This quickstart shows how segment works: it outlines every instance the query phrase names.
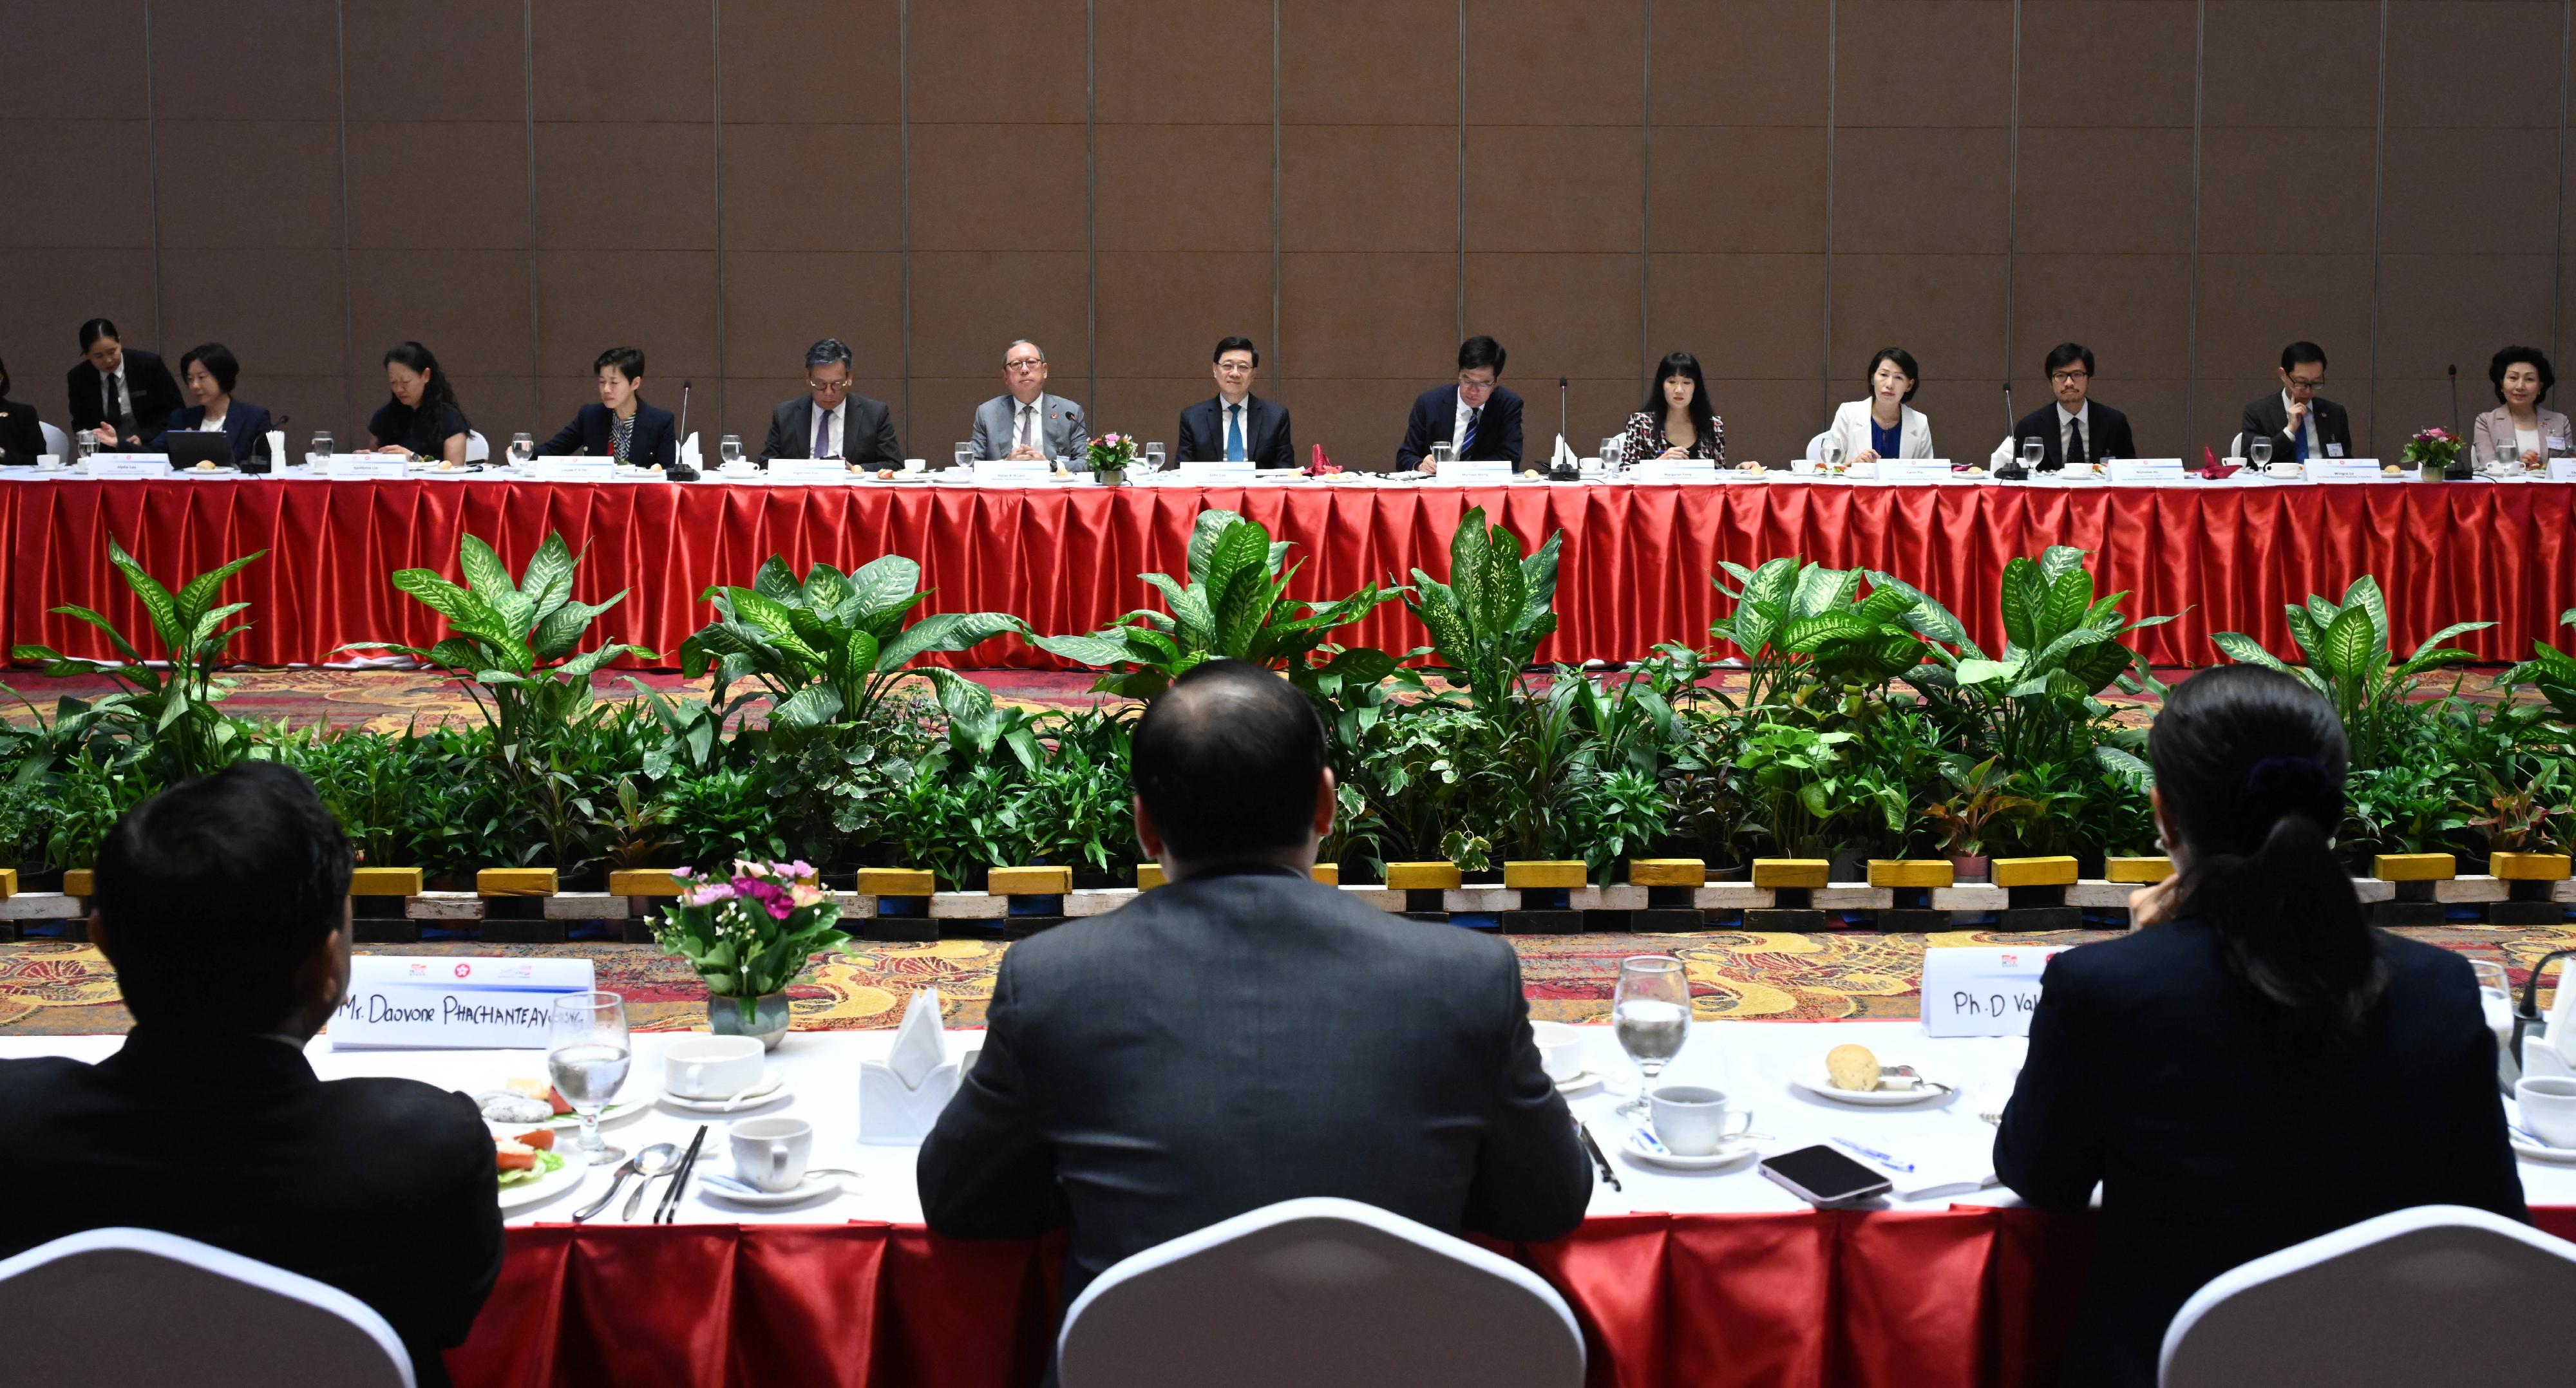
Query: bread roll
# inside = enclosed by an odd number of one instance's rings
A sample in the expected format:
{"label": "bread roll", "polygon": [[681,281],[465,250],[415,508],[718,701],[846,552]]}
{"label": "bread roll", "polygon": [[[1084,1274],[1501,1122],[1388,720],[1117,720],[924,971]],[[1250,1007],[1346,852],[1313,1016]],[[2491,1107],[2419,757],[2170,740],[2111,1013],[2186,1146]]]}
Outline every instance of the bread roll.
{"label": "bread roll", "polygon": [[1826,1065],[1831,1085],[1839,1089],[1864,1092],[1876,1090],[1879,1086],[1880,1061],[1871,1050],[1856,1044],[1844,1044],[1834,1048],[1826,1055]]}

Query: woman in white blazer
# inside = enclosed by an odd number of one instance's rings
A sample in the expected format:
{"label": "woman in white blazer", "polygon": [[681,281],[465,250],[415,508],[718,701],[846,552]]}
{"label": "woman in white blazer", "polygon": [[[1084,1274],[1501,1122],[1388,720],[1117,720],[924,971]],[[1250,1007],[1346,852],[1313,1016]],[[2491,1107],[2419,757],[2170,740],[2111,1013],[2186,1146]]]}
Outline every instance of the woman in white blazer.
{"label": "woman in white blazer", "polygon": [[2554,373],[2545,355],[2535,348],[2508,345],[2493,356],[2489,375],[2500,406],[2479,415],[2473,424],[2468,456],[2477,467],[2489,466],[2495,459],[2498,443],[2510,444],[2515,457],[2527,468],[2539,468],[2552,456],[2567,456],[2573,451],[2568,416],[2539,407],[2554,384]]}
{"label": "woman in white blazer", "polygon": [[1903,348],[1890,347],[1879,350],[1871,360],[1868,378],[1871,393],[1869,399],[1844,403],[1838,409],[1823,441],[1839,440],[1847,463],[1875,462],[1881,455],[1927,459],[1936,456],[1926,416],[1907,405],[1920,381],[1915,359]]}

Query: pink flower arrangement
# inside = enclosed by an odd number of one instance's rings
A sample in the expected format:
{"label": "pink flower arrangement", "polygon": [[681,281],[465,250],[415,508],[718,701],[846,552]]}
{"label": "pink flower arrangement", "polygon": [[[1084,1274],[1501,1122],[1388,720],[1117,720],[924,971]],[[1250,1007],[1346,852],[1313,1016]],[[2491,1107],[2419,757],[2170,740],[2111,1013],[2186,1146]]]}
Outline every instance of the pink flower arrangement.
{"label": "pink flower arrangement", "polygon": [[711,995],[737,997],[748,1014],[757,998],[782,991],[815,951],[829,947],[837,938],[840,907],[821,886],[816,868],[802,861],[783,863],[744,859],[733,862],[728,877],[714,877],[691,868],[675,869],[671,878],[683,889],[656,928],[657,943],[688,958],[708,983]]}

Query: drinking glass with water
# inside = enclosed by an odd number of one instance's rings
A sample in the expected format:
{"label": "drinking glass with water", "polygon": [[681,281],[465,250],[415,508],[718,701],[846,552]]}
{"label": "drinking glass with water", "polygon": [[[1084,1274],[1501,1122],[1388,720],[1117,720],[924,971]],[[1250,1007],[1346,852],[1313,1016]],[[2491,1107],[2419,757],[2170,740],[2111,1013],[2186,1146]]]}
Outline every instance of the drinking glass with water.
{"label": "drinking glass with water", "polygon": [[742,461],[742,445],[740,437],[730,434],[722,436],[719,446],[719,456],[722,464],[729,467]]}
{"label": "drinking glass with water", "polygon": [[2041,438],[2034,437],[2023,440],[2019,461],[2026,470],[2036,471],[2040,469],[2045,460],[2045,443]]}
{"label": "drinking glass with water", "polygon": [[508,450],[508,456],[510,463],[516,466],[524,467],[531,463],[535,455],[535,443],[531,434],[523,432],[512,435]]}
{"label": "drinking glass with water", "polygon": [[625,1150],[603,1144],[599,1132],[599,1114],[621,1088],[631,1066],[631,1037],[621,996],[594,991],[557,998],[550,1005],[547,1020],[549,1074],[554,1087],[579,1118],[582,1127],[577,1149],[591,1166],[623,1161]]}
{"label": "drinking glass with water", "polygon": [[1688,986],[1681,961],[1667,956],[1633,956],[1622,961],[1614,995],[1613,1022],[1614,1037],[1642,1074],[1638,1095],[1615,1110],[1620,1116],[1635,1119],[1649,1112],[1648,1091],[1663,1068],[1676,1056],[1688,1038],[1691,1016]]}
{"label": "drinking glass with water", "polygon": [[316,464],[327,464],[335,450],[335,442],[331,433],[318,431],[313,435],[309,448],[309,456]]}
{"label": "drinking glass with water", "polygon": [[1165,444],[1158,442],[1149,442],[1146,446],[1143,457],[1144,470],[1149,473],[1159,472],[1165,468],[1166,450]]}
{"label": "drinking glass with water", "polygon": [[2272,442],[2268,437],[2253,439],[2248,446],[2248,455],[2253,465],[2258,471],[2267,469],[2273,454]]}

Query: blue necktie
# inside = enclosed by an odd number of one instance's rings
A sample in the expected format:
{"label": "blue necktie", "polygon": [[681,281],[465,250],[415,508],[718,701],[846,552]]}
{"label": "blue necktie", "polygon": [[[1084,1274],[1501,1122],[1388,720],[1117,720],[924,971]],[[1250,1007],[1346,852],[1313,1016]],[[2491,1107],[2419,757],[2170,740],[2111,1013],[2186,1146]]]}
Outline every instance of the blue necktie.
{"label": "blue necktie", "polygon": [[1242,405],[1228,405],[1229,418],[1227,428],[1225,461],[1242,461],[1246,459],[1245,443],[1241,425]]}
{"label": "blue necktie", "polygon": [[1471,457],[1476,442],[1479,422],[1481,414],[1481,407],[1472,407],[1458,450],[1458,457],[1463,458]]}
{"label": "blue necktie", "polygon": [[2308,460],[2309,452],[2305,420],[2291,431],[2296,461],[2302,465]]}
{"label": "blue necktie", "polygon": [[832,414],[828,411],[818,411],[818,426],[813,455],[817,460],[833,457],[831,438]]}

